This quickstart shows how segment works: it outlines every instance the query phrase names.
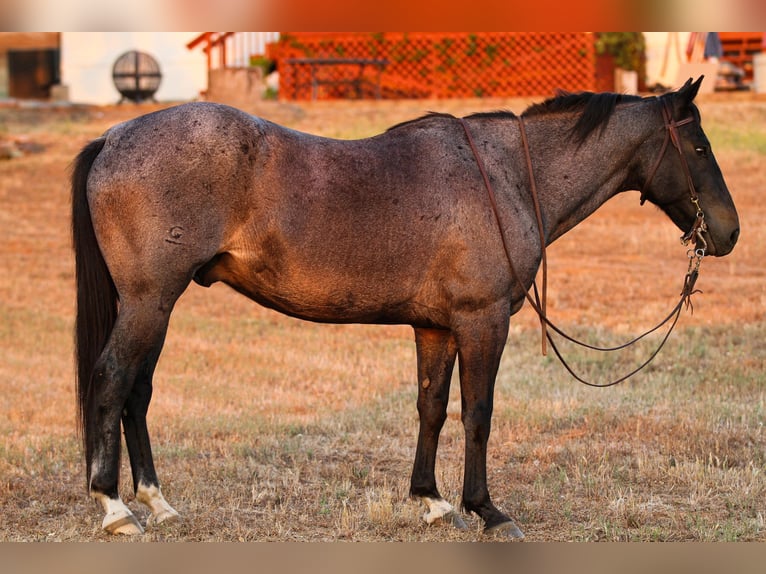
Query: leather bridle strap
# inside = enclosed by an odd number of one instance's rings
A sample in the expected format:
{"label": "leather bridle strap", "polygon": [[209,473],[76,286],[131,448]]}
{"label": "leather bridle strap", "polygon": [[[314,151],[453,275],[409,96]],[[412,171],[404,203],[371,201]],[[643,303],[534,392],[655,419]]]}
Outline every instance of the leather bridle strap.
{"label": "leather bridle strap", "polygon": [[524,149],[530,182],[530,192],[538,225],[542,257],[542,298],[538,296],[537,289],[535,283],[535,299],[533,299],[522,283],[514,267],[504,231],[504,227],[500,219],[495,194],[484,165],[467,124],[463,118],[458,118],[463,128],[470,147],[473,153],[484,182],[495,219],[500,231],[501,241],[512,273],[525,296],[535,310],[540,319],[542,334],[542,354],[547,356],[547,341],[549,337],[547,331],[548,322],[546,313],[547,301],[547,267],[546,244],[541,211],[538,198],[527,137],[523,119],[519,117],[522,145]]}
{"label": "leather bridle strap", "polygon": [[542,356],[547,355],[547,342],[548,337],[547,328],[547,258],[546,239],[543,225],[542,214],[539,201],[527,135],[524,121],[521,115],[518,119],[523,150],[524,149],[530,185],[530,192],[536,216],[541,249],[542,267],[542,297],[538,296],[536,283],[533,282],[535,295],[539,310],[542,334]]}
{"label": "leather bridle strap", "polygon": [[680,139],[677,128],[694,121],[694,117],[690,116],[677,122],[673,120],[670,105],[666,100],[661,99],[661,110],[666,130],[664,141],[657,159],[653,165],[645,182],[641,190],[641,206],[646,200],[646,190],[653,180],[665,155],[668,143],[672,141],[673,145],[678,151],[680,155],[687,179],[692,200],[697,198],[695,189],[688,166],[680,146]]}
{"label": "leather bridle strap", "polygon": [[689,231],[680,238],[685,245],[695,238],[702,247],[696,251],[698,257],[704,257],[707,245],[702,233],[707,231],[704,213],[700,205],[699,200],[688,163],[681,147],[680,136],[677,128],[696,121],[692,115],[677,122],[672,117],[672,110],[669,103],[666,99],[660,99],[662,115],[666,130],[666,134],[658,157],[653,165],[645,182],[641,189],[641,206],[647,201],[646,191],[653,180],[661,164],[668,146],[668,142],[671,142],[677,151],[687,182],[690,200],[694,205],[696,209],[695,221]]}

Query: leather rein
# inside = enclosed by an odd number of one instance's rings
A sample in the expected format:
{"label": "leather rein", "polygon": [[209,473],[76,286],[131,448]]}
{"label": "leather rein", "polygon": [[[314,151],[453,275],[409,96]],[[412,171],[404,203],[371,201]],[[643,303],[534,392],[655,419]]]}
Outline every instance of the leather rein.
{"label": "leather rein", "polygon": [[[517,116],[529,179],[531,197],[534,208],[540,240],[542,261],[542,296],[538,291],[537,282],[533,280],[534,298],[523,284],[515,270],[497,205],[495,193],[466,121],[462,118],[458,118],[463,128],[483,179],[493,213],[499,229],[504,250],[512,275],[539,318],[542,332],[541,342],[543,355],[547,355],[547,341],[551,345],[557,357],[572,376],[581,383],[596,387],[609,387],[625,381],[647,366],[657,355],[666,342],[675,326],[684,307],[693,309],[690,296],[700,291],[694,289],[701,261],[706,253],[707,244],[702,234],[707,230],[704,213],[701,208],[689,167],[680,145],[680,135],[677,128],[696,120],[691,116],[677,122],[672,117],[672,111],[666,99],[659,99],[666,133],[659,155],[652,167],[641,191],[641,206],[646,200],[645,191],[653,180],[665,155],[669,142],[677,150],[685,173],[691,201],[697,209],[695,221],[690,230],[681,237],[682,244],[686,245],[696,239],[696,248],[688,250],[689,264],[679,302],[667,316],[654,327],[628,342],[614,347],[600,347],[588,344],[574,338],[557,327],[547,316],[547,262],[545,234],[528,139],[523,116]],[[612,352],[627,348],[669,323],[671,323],[666,333],[648,359],[628,374],[608,383],[599,384],[590,382],[578,376],[562,356],[549,332],[548,327],[570,342],[589,349],[602,352]]]}

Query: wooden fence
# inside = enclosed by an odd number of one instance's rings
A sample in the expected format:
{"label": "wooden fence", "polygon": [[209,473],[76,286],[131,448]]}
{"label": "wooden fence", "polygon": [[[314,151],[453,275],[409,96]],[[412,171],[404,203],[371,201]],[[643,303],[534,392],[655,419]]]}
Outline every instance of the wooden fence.
{"label": "wooden fence", "polygon": [[[594,35],[590,33],[386,33],[282,33],[278,41],[267,46],[267,55],[276,61],[280,76],[280,98],[300,100],[314,98],[325,99],[349,97],[415,98],[498,97],[549,95],[558,89],[573,90],[593,90],[597,88]],[[336,61],[361,59],[387,61],[380,76],[374,67],[343,66]],[[336,63],[318,70],[294,62],[309,59],[335,59]]]}

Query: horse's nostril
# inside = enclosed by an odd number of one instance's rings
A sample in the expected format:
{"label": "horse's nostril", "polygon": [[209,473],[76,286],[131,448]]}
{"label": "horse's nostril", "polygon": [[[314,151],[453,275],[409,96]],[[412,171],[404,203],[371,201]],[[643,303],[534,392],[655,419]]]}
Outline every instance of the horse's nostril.
{"label": "horse's nostril", "polygon": [[739,235],[740,231],[739,227],[732,232],[732,233],[730,237],[730,244],[733,245],[737,242]]}

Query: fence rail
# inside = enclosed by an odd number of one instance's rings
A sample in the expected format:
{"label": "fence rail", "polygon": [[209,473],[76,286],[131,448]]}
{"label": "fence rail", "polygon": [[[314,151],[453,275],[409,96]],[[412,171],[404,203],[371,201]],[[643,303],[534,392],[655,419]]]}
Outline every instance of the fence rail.
{"label": "fence rail", "polygon": [[208,70],[224,68],[241,68],[248,67],[252,56],[265,54],[269,43],[279,42],[279,32],[204,32],[187,44],[187,49],[201,48],[207,55]]}

